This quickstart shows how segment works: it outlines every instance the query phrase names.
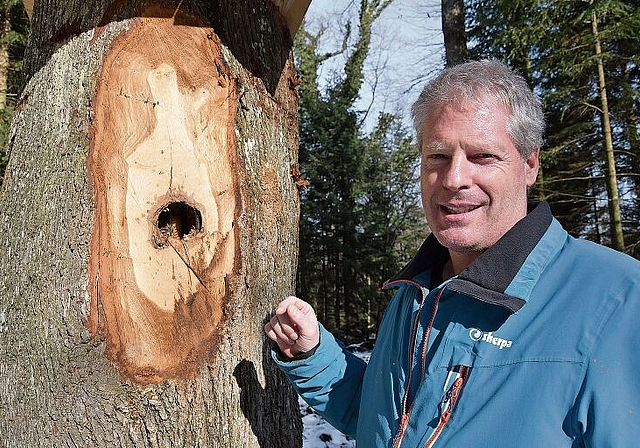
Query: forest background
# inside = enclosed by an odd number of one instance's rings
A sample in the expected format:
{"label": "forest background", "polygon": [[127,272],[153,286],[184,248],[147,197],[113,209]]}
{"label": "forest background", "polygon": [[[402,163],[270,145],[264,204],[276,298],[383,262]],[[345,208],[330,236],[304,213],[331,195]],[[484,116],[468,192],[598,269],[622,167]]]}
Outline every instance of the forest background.
{"label": "forest background", "polygon": [[[393,8],[409,0],[356,0],[333,2],[338,12],[328,16],[310,16],[295,37],[294,55],[300,80],[299,97],[301,214],[300,221],[300,252],[296,294],[312,303],[324,325],[349,342],[373,337],[389,296],[379,287],[409,260],[428,232],[419,200],[419,156],[406,112],[420,86],[441,68],[469,59],[492,57],[502,60],[522,74],[543,101],[548,127],[545,146],[541,153],[541,171],[531,197],[548,201],[556,217],[572,235],[610,246],[640,259],[640,140],[638,111],[640,104],[640,1],[596,0],[515,0],[418,2],[394,17],[387,29],[377,28]],[[21,64],[30,24],[20,0],[1,0],[0,11],[0,184],[7,161],[10,123],[22,87]],[[400,66],[387,57],[391,47],[413,63]],[[415,32],[415,40],[401,40],[389,27]],[[433,30],[434,17],[442,27]],[[391,90],[397,99],[387,102]]]}

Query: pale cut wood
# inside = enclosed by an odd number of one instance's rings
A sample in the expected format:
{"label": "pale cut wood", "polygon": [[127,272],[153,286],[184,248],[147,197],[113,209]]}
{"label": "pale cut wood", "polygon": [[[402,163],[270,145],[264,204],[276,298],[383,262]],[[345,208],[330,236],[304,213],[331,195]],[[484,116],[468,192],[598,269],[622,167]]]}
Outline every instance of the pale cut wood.
{"label": "pale cut wood", "polygon": [[33,11],[34,0],[23,0],[23,3],[28,16],[31,20],[31,18]]}
{"label": "pale cut wood", "polygon": [[305,14],[312,0],[272,0],[277,7],[284,18],[291,36],[294,36],[302,23]]}
{"label": "pale cut wood", "polygon": [[227,278],[233,271],[236,245],[233,225],[236,207],[234,121],[235,87],[220,53],[220,43],[208,30],[174,26],[171,20],[147,18],[138,27],[120,38],[106,58],[95,102],[95,126],[90,165],[97,205],[90,261],[93,297],[89,324],[92,335],[100,331],[108,335],[109,356],[125,378],[141,383],[154,382],[190,374],[206,362],[220,333]]}

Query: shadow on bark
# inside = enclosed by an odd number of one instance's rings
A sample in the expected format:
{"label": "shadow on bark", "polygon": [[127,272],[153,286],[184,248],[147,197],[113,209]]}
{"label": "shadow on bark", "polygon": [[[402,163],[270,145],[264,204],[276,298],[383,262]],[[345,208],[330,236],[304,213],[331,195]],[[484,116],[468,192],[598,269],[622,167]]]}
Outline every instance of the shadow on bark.
{"label": "shadow on bark", "polygon": [[302,423],[298,408],[297,397],[288,381],[270,359],[269,345],[265,343],[263,354],[263,367],[266,379],[265,388],[260,383],[254,363],[244,359],[234,368],[234,376],[240,388],[240,406],[243,413],[249,422],[261,448],[298,448],[302,446]]}
{"label": "shadow on bark", "polygon": [[23,66],[23,88],[31,77],[46,64],[59,46],[70,39],[92,29],[100,34],[101,28],[113,22],[138,17],[173,18],[175,25],[211,27],[247,71],[263,82],[265,88],[270,94],[274,94],[292,46],[292,39],[284,22],[278,15],[271,0],[254,0],[250,2],[238,2],[234,0],[158,0],[147,2],[135,0],[86,0],[75,6],[69,6],[67,0],[51,0],[43,10],[36,5],[28,44],[25,52]]}

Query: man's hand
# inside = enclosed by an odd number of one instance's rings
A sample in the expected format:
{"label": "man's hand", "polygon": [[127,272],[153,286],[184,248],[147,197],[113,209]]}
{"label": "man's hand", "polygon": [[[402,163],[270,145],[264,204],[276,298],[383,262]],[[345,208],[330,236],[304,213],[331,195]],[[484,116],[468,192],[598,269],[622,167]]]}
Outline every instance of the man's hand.
{"label": "man's hand", "polygon": [[297,355],[310,351],[318,345],[319,341],[319,331],[317,319],[313,308],[307,303],[302,300],[292,296],[289,296],[279,304],[275,311],[274,317],[265,325],[264,329],[268,337],[276,342],[281,351],[286,357],[291,358]]}

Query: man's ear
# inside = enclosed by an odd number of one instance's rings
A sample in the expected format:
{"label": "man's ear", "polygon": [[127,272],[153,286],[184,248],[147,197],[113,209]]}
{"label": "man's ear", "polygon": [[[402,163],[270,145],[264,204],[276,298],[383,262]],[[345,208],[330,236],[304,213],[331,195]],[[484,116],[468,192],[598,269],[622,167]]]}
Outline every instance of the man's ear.
{"label": "man's ear", "polygon": [[539,169],[539,149],[535,149],[529,157],[525,161],[526,165],[525,170],[526,183],[528,187],[531,187],[536,181]]}

